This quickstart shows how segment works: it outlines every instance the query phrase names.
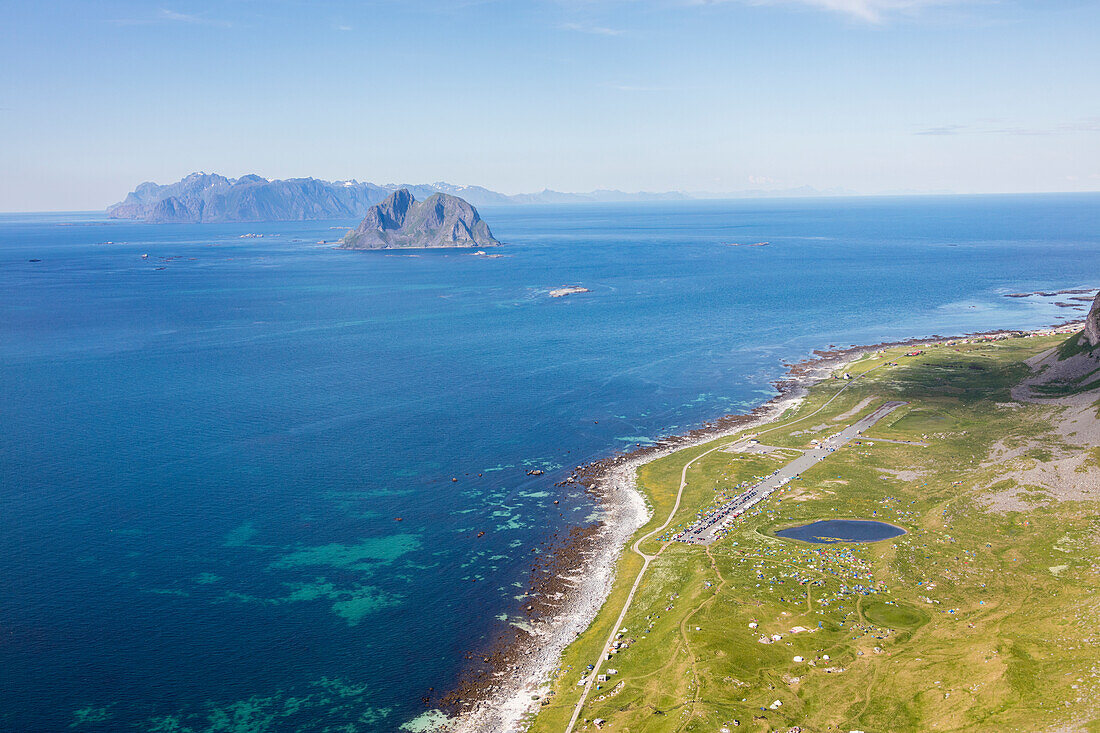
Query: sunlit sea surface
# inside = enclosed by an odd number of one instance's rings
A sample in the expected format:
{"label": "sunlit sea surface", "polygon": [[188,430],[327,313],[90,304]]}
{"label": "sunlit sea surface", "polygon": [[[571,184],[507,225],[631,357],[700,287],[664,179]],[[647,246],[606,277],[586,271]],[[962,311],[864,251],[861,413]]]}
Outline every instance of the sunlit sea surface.
{"label": "sunlit sea surface", "polygon": [[[577,492],[553,487],[569,467],[767,400],[784,360],[799,360],[816,348],[1003,327],[1036,327],[1083,314],[1054,304],[1069,297],[1005,298],[1004,293],[1100,286],[1100,195],[762,201],[482,209],[502,246],[494,259],[459,251],[343,252],[317,242],[337,239],[349,222],[153,226],[86,215],[3,215],[0,229],[0,731],[393,731],[425,711],[420,698],[454,684],[465,652],[483,644],[514,618],[533,549],[566,524],[590,521],[595,506]],[[550,289],[582,285],[592,292],[550,299]]]}

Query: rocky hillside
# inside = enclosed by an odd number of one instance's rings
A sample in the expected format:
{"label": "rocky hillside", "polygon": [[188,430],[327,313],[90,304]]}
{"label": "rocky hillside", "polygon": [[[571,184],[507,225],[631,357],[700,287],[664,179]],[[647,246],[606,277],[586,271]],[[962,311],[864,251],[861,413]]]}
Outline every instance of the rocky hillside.
{"label": "rocky hillside", "polygon": [[396,191],[380,203],[370,208],[360,225],[345,236],[340,248],[347,249],[432,248],[443,247],[478,247],[495,246],[500,244],[493,236],[488,226],[480,217],[476,209],[463,199],[442,193],[433,194],[419,203],[408,189],[403,188]]}
{"label": "rocky hillside", "polygon": [[1100,294],[1099,292],[1093,302],[1090,312],[1087,317],[1085,326],[1082,334],[1080,338],[1080,345],[1083,346],[1087,343],[1090,348],[1100,345]]}
{"label": "rocky hillside", "polygon": [[1026,361],[1033,373],[1012,391],[1015,399],[1030,400],[1052,399],[1092,392],[1100,387],[1100,329],[1100,293],[1097,293],[1081,333],[1070,336],[1058,347],[1042,353]]}

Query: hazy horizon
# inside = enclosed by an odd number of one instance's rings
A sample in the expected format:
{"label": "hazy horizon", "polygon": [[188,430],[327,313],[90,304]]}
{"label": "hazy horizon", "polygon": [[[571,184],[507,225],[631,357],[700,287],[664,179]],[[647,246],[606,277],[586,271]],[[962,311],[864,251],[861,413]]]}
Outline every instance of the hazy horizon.
{"label": "hazy horizon", "polygon": [[1100,5],[1079,0],[570,0],[448,2],[218,2],[186,0],[158,6],[126,0],[89,4],[66,1],[47,6],[17,1],[0,8],[0,61],[9,72],[0,99],[1,211],[100,211],[145,180],[168,183],[200,169],[233,177],[253,172],[265,177],[475,185],[508,194],[542,191],[776,192],[804,187],[862,195],[1079,192],[1100,190]]}
{"label": "hazy horizon", "polygon": [[[673,191],[619,191],[624,194],[645,193],[683,193],[689,197],[680,200],[602,201],[577,201],[560,203],[531,203],[501,204],[496,206],[510,207],[514,205],[543,206],[552,205],[565,206],[657,204],[694,203],[751,202],[846,199],[935,198],[1058,196],[1078,196],[1100,195],[1100,190],[1068,191],[955,192],[951,191],[886,191],[878,193],[842,192],[837,193],[819,192],[795,194],[791,188],[757,193],[751,190],[728,192],[724,195],[714,192],[701,192]],[[104,214],[109,206],[122,200],[122,196],[104,207],[83,209],[0,210],[0,215],[39,214]],[[562,191],[556,193],[571,194],[582,194],[591,192]],[[481,204],[478,209],[490,208],[493,204]]]}

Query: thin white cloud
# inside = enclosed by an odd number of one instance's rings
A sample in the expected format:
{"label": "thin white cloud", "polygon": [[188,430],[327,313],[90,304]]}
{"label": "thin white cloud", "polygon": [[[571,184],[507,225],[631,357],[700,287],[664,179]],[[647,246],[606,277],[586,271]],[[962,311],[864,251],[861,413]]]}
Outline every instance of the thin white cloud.
{"label": "thin white cloud", "polygon": [[966,130],[966,126],[962,125],[943,125],[924,129],[916,132],[917,135],[934,136],[945,136],[958,134]]}
{"label": "thin white cloud", "polygon": [[670,91],[669,87],[637,85],[617,84],[610,84],[608,87],[617,91],[646,93],[649,92],[659,92]]}
{"label": "thin white cloud", "polygon": [[160,11],[160,16],[163,20],[188,23],[199,23],[200,19],[198,16],[174,11],[163,7]]}
{"label": "thin white cloud", "polygon": [[227,28],[232,26],[230,22],[208,18],[204,16],[179,12],[166,8],[161,8],[158,13],[147,17],[114,19],[109,22],[119,25],[150,25],[164,23],[170,23],[213,26]]}
{"label": "thin white cloud", "polygon": [[1068,123],[1061,126],[1060,129],[1066,132],[1100,132],[1100,117],[1089,117],[1073,123]]}
{"label": "thin white cloud", "polygon": [[578,23],[565,23],[559,26],[562,30],[571,31],[595,35],[610,36],[619,36],[623,35],[627,32],[621,29]]}
{"label": "thin white cloud", "polygon": [[346,25],[336,25],[335,30],[346,32],[354,30],[352,26]]}
{"label": "thin white cloud", "polygon": [[[842,14],[865,22],[879,24],[896,15],[911,15],[929,7],[963,3],[967,0],[738,0],[754,5],[801,5]],[[691,4],[702,5],[720,4],[732,0],[690,0]]]}
{"label": "thin white cloud", "polygon": [[1090,117],[1079,120],[1045,127],[1030,127],[1018,125],[991,124],[977,125],[969,125],[951,124],[935,126],[916,131],[914,134],[925,136],[972,135],[992,134],[1022,136],[1034,136],[1100,132],[1100,117]]}

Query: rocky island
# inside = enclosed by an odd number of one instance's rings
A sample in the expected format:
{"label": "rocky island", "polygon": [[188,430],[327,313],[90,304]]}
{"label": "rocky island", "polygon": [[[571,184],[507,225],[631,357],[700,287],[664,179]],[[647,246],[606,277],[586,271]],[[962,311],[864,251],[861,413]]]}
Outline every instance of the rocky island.
{"label": "rocky island", "polygon": [[476,209],[463,199],[443,193],[436,193],[419,203],[408,189],[403,188],[394,192],[380,203],[370,208],[360,225],[345,236],[338,248],[356,250],[410,248],[448,248],[497,246],[501,243],[494,238],[488,226],[480,217]]}

